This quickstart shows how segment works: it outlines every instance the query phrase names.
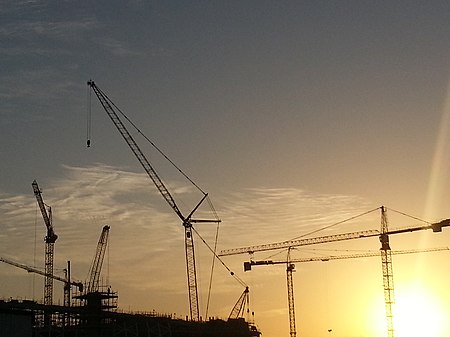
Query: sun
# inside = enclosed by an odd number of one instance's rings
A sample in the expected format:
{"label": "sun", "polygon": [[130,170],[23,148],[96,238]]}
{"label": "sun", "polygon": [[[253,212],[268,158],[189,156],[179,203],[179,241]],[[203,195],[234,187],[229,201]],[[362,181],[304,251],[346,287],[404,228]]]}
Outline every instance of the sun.
{"label": "sun", "polygon": [[394,328],[397,337],[444,337],[446,324],[446,319],[443,308],[440,304],[439,299],[429,290],[421,285],[414,285],[409,287],[396,289],[395,294],[396,301],[394,309]]}

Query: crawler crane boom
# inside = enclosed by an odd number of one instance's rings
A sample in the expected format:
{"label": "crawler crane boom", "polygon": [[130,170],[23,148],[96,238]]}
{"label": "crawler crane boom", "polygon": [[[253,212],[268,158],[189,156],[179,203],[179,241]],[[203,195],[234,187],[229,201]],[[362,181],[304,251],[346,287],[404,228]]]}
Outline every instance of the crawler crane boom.
{"label": "crawler crane boom", "polygon": [[96,251],[89,273],[89,279],[87,287],[87,292],[95,292],[99,290],[99,285],[100,275],[103,263],[107,245],[108,238],[109,234],[110,226],[105,225],[102,230],[97,246]]}
{"label": "crawler crane boom", "polygon": [[182,213],[174,199],[169,191],[134,139],[125,126],[116,111],[121,112],[100,88],[91,79],[87,84],[94,92],[109,117],[129,147],[148,175],[164,199],[180,219],[185,230],[184,238],[185,242],[186,265],[187,271],[188,287],[190,311],[190,316],[192,320],[200,320],[197,284],[197,278],[193,234],[192,223],[199,222],[220,222],[220,220],[196,220],[192,219],[193,214],[200,206],[206,198],[207,194],[203,192],[203,197],[191,212],[186,216]]}
{"label": "crawler crane boom", "polygon": [[236,319],[242,316],[245,310],[245,308],[246,304],[248,308],[249,302],[249,290],[248,285],[244,290],[243,292],[234,306],[228,318],[229,319]]}

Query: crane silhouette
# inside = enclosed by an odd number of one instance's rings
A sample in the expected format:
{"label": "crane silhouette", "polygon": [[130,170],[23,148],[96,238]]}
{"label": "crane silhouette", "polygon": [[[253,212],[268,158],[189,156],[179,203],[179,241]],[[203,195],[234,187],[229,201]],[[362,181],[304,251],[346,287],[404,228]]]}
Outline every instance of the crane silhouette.
{"label": "crane silhouette", "polygon": [[[370,230],[338,234],[318,237],[298,239],[259,245],[223,250],[217,255],[221,256],[225,256],[243,254],[252,254],[255,252],[269,251],[318,244],[365,238],[374,237],[379,237],[381,244],[380,253],[382,262],[384,294],[388,335],[388,337],[394,337],[394,333],[392,309],[394,302],[394,293],[391,250],[389,243],[389,236],[395,234],[399,234],[431,229],[434,232],[441,232],[442,228],[450,226],[450,219],[446,219],[439,222],[427,224],[420,226],[414,226],[392,229],[388,228],[386,212],[386,208],[381,206],[381,230]],[[292,273],[292,268],[287,267]],[[288,283],[289,281],[289,273],[288,275]]]}
{"label": "crane silhouette", "polygon": [[[191,320],[199,320],[200,316],[198,294],[196,265],[194,248],[193,223],[220,222],[219,219],[206,220],[202,219],[192,219],[194,214],[205,200],[208,196],[208,194],[200,190],[203,194],[200,200],[195,207],[191,210],[189,214],[184,215],[164,183],[144,154],[122,121],[118,114],[119,112],[126,120],[130,121],[91,79],[87,85],[93,90],[104,109],[119,132],[156,187],[163,198],[169,205],[181,221],[184,228],[185,253],[187,273],[190,314]],[[198,188],[196,184],[183,173],[186,178]],[[166,159],[169,158],[163,154]],[[90,146],[89,140],[87,145]]]}

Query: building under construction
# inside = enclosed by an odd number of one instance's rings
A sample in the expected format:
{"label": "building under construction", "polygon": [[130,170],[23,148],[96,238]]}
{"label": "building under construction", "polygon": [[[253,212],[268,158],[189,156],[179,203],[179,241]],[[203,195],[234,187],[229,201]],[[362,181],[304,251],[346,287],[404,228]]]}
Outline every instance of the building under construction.
{"label": "building under construction", "polygon": [[[205,321],[193,321],[175,318],[170,315],[159,314],[155,312],[145,313],[128,313],[118,312],[113,303],[117,298],[117,294],[110,292],[101,292],[97,295],[97,301],[86,301],[87,305],[68,307],[64,306],[40,304],[34,301],[24,300],[0,300],[0,326],[1,336],[18,337],[145,337],[259,337],[261,334],[254,325],[248,323],[242,318],[224,320],[218,319],[212,319]],[[91,307],[91,303],[98,303],[99,298],[101,303],[110,303],[107,307],[95,305]]]}
{"label": "building under construction", "polygon": [[[14,299],[0,300],[0,336],[13,337],[145,337],[259,337],[261,334],[254,325],[246,322],[243,318],[239,318],[241,314],[248,295],[248,288],[243,294],[236,304],[228,320],[216,319],[210,319],[206,321],[199,319],[181,319],[170,315],[153,312],[128,313],[118,311],[118,294],[109,285],[105,285],[100,282],[100,276],[109,234],[110,226],[105,225],[102,230],[88,275],[88,280],[84,283],[71,280],[70,275],[70,260],[66,270],[66,278],[61,278],[53,274],[53,264],[44,271],[0,257],[1,262],[41,275],[52,282],[45,282],[44,294],[53,293],[53,279],[64,283],[64,305],[54,305],[46,296],[43,304],[30,300],[20,300]],[[33,182],[35,191],[39,191],[36,182]],[[49,220],[47,228],[53,229]],[[51,285],[48,290],[47,284]]]}
{"label": "building under construction", "polygon": [[[90,281],[84,284],[67,280],[56,279],[65,282],[64,293],[71,289],[69,299],[63,306],[59,305],[41,303],[31,300],[20,300],[14,299],[0,300],[0,336],[12,337],[142,337],[259,337],[261,334],[255,326],[240,318],[246,303],[248,304],[248,288],[244,291],[227,320],[217,319],[199,320],[181,319],[169,314],[162,314],[155,311],[134,313],[118,311],[118,294],[108,286],[96,281],[94,286]],[[38,272],[34,269],[0,257],[1,261],[27,270],[31,272]],[[100,242],[104,239],[109,227],[105,226],[101,236]]]}

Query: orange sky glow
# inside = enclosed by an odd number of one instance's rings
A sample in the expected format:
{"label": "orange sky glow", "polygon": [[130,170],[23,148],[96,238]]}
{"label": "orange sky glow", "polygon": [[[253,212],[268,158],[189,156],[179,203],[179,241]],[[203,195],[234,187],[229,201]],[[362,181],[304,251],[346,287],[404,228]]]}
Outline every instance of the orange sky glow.
{"label": "orange sky glow", "polygon": [[[55,245],[55,271],[60,277],[70,259],[73,279],[85,281],[103,224],[111,227],[102,280],[119,293],[119,310],[162,312],[185,318],[189,313],[182,223],[161,197],[85,83],[91,78],[151,141],[207,193],[220,219],[217,251],[301,238],[380,229],[380,206],[386,206],[389,228],[411,227],[450,218],[450,44],[449,2],[440,0],[384,3],[361,1],[327,2],[250,0],[214,2],[197,1],[59,2],[26,0],[0,3],[2,66],[0,70],[0,256],[42,269],[44,261],[44,227],[30,183],[37,179],[45,202],[52,207],[57,241]],[[387,337],[381,258],[375,257],[295,264],[294,285],[297,337]],[[250,315],[265,337],[289,336],[289,325],[285,265],[258,266],[244,273],[243,263],[250,260],[287,259],[285,250],[221,257],[228,270],[216,260],[211,283],[212,255],[202,240],[215,247],[216,224],[196,224],[195,242],[201,317],[227,317],[246,285],[250,287]],[[395,337],[449,337],[450,331],[449,250],[392,256],[395,294],[394,321]],[[185,214],[190,212],[202,195],[144,139],[133,131],[133,135]],[[21,298],[43,300],[43,278],[0,263],[0,299]],[[379,252],[380,242],[376,237],[297,247],[291,251],[291,258]],[[424,231],[390,235],[392,251],[450,247],[450,227],[440,232]],[[206,202],[195,214],[200,218],[210,218],[212,213]],[[63,301],[62,285],[55,282],[54,301]]]}

